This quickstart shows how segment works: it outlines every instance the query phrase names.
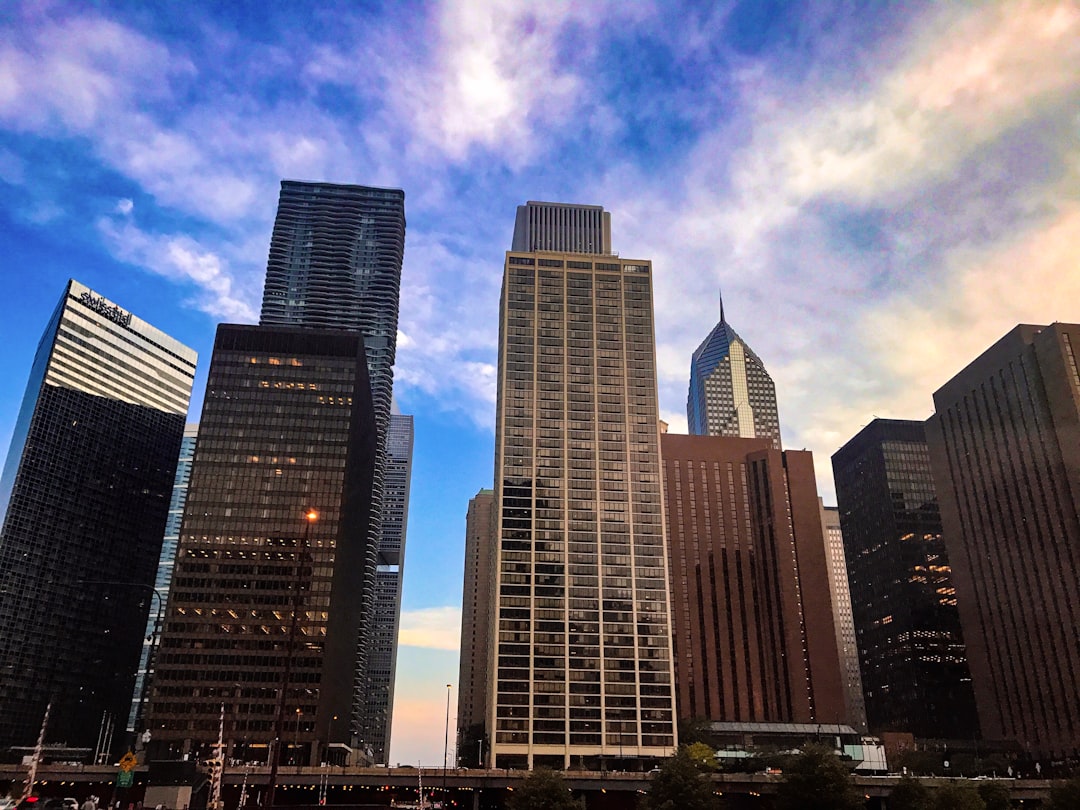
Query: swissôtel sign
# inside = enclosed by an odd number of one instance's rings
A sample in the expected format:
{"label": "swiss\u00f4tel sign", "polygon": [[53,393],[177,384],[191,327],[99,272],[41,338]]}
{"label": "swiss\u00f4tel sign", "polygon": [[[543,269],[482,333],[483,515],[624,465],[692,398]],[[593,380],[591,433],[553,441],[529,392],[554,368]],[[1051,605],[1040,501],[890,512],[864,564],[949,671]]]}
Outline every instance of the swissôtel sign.
{"label": "swiss\u00f4tel sign", "polygon": [[119,307],[110,303],[102,297],[94,296],[91,292],[87,291],[82,293],[78,300],[90,309],[123,327],[129,327],[132,317],[131,313],[126,312]]}

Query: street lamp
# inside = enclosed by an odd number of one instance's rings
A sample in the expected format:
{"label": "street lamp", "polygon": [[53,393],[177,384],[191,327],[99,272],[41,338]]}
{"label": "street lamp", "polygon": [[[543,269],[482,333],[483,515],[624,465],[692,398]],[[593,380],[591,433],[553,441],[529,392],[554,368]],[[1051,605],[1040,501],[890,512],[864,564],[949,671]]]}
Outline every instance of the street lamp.
{"label": "street lamp", "polygon": [[338,715],[334,714],[327,722],[326,748],[325,749],[324,759],[327,764],[333,764],[330,762],[331,746],[332,724],[337,721]]}
{"label": "street lamp", "polygon": [[268,776],[264,806],[270,809],[274,804],[282,740],[284,731],[287,690],[291,673],[298,622],[298,617],[302,599],[301,591],[304,553],[308,547],[309,536],[311,527],[318,519],[318,513],[313,509],[307,509],[304,517],[305,521],[301,544],[296,555],[296,570],[293,588],[293,608],[288,643],[279,694],[279,699],[275,719],[274,736],[270,751],[270,772]]}
{"label": "street lamp", "polygon": [[447,683],[446,719],[444,739],[444,775],[443,786],[444,796],[443,800],[445,805],[445,796],[447,785],[448,751],[449,712],[451,691],[452,685]]}
{"label": "street lamp", "polygon": [[302,713],[302,709],[298,706],[296,709],[296,721],[294,743],[294,755],[296,759],[296,764],[300,765],[299,748],[299,739],[300,725]]}

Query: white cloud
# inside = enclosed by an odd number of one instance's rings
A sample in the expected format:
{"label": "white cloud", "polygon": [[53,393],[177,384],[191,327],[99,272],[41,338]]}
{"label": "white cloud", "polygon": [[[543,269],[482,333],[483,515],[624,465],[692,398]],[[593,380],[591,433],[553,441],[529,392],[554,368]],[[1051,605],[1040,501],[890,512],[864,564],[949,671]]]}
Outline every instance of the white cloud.
{"label": "white cloud", "polygon": [[152,234],[141,230],[129,219],[119,221],[109,218],[103,218],[98,221],[98,228],[108,248],[122,261],[143,267],[150,271],[183,284],[194,285],[199,292],[193,304],[205,312],[228,321],[252,322],[257,319],[255,296],[260,287],[237,284],[237,273],[222,256],[202,246],[194,239],[185,235]]}
{"label": "white cloud", "polygon": [[461,610],[459,606],[434,607],[402,611],[399,636],[399,644],[405,646],[427,648],[439,650],[458,650],[460,642]]}
{"label": "white cloud", "polygon": [[134,208],[134,201],[128,198],[122,198],[117,203],[115,207],[115,212],[122,215],[130,215]]}

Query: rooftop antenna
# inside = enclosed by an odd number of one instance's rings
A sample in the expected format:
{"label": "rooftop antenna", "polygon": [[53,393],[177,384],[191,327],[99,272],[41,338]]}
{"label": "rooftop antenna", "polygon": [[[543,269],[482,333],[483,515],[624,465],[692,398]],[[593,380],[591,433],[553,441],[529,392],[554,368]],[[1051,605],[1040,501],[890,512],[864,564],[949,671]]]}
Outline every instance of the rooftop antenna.
{"label": "rooftop antenna", "polygon": [[725,322],[724,306],[723,301],[722,288],[718,287],[719,296],[720,302],[720,319],[721,323]]}

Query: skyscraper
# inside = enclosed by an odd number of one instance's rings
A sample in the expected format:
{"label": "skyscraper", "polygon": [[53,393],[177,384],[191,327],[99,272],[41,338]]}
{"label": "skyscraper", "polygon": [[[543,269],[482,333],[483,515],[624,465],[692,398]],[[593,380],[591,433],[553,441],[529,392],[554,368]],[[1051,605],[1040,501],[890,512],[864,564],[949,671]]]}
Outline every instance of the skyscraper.
{"label": "skyscraper", "polygon": [[411,478],[413,439],[413,416],[391,413],[387,444],[387,464],[385,472],[381,532],[376,579],[374,624],[369,668],[370,678],[368,710],[365,715],[368,725],[359,731],[360,739],[370,741],[374,762],[385,763],[390,746],[391,718],[394,696],[402,584]]}
{"label": "skyscraper", "polygon": [[487,660],[491,605],[491,567],[495,544],[494,490],[482,489],[469,502],[466,519],[466,536],[458,690],[457,726],[458,732],[458,763],[480,766],[486,735],[484,727],[487,701]]}
{"label": "skyscraper", "polygon": [[825,542],[837,645],[844,682],[844,695],[848,723],[864,735],[868,730],[857,643],[852,612],[850,591],[843,538],[838,508],[824,505],[823,500],[818,498]]}
{"label": "skyscraper", "polygon": [[980,723],[988,738],[1018,740],[1026,749],[1041,756],[1075,755],[1080,745],[1080,638],[1080,385],[1076,352],[1080,351],[1080,325],[1056,323],[1048,326],[1018,325],[938,390],[934,395],[935,411],[927,429],[946,542],[953,565],[956,593],[968,648]]}
{"label": "skyscraper", "polygon": [[143,703],[146,697],[147,680],[152,664],[151,660],[161,628],[159,624],[172,580],[180,533],[181,523],[186,502],[198,430],[198,424],[185,425],[170,501],[168,514],[154,587],[155,593],[147,621],[128,723],[128,730],[136,730],[140,726],[144,708]]}
{"label": "skyscraper", "polygon": [[[599,768],[600,758],[660,757],[671,753],[676,741],[666,552],[662,514],[651,263],[604,254],[602,244],[586,252],[509,251],[506,256],[501,303],[495,474],[497,537],[493,599],[497,599],[489,673],[487,728],[493,733],[489,761],[498,767],[569,766],[571,762]],[[566,206],[561,212],[572,222],[596,213],[595,207]],[[525,237],[519,226],[512,242],[519,247]]]}
{"label": "skyscraper", "polygon": [[[387,462],[386,447],[391,409],[401,273],[405,236],[404,191],[399,190],[340,184],[283,181],[270,247],[260,325],[356,330],[364,336],[378,434],[376,467],[371,500],[371,549],[378,549],[382,517],[383,481]],[[386,634],[391,628],[374,626],[380,620],[375,608],[376,558],[368,560],[363,594],[362,621],[358,637],[355,709],[351,724],[357,734],[390,725],[382,690],[374,687],[368,661],[375,634]],[[373,750],[384,743],[381,735],[374,739],[358,738],[359,745]]]}
{"label": "skyscraper", "polygon": [[780,449],[780,431],[775,386],[762,361],[727,323],[721,301],[720,321],[692,355],[687,411],[689,432],[694,435],[768,438],[775,449]]}
{"label": "skyscraper", "polygon": [[72,279],[67,286],[39,344],[0,484],[0,506],[5,512],[0,538],[0,745],[33,745],[47,704],[52,701],[47,740],[92,748],[104,724],[123,728],[129,712],[142,635],[147,618],[196,363],[196,353],[129,312]]}
{"label": "skyscraper", "polygon": [[952,572],[945,546],[923,422],[875,419],[833,455],[832,459],[849,581],[852,611],[859,650],[868,724],[872,732],[907,731],[924,738],[972,738],[979,733]]}
{"label": "skyscraper", "polygon": [[[274,754],[267,748],[278,738],[278,760],[307,765],[326,753],[326,744],[348,741],[355,670],[355,648],[368,560],[375,556],[368,525],[377,438],[363,338],[357,332],[223,325],[217,331],[165,623],[157,657],[147,718],[153,757],[207,754],[218,735],[220,706],[227,705],[224,729],[228,758],[265,762]],[[280,738],[281,716],[288,716],[289,734]],[[316,521],[304,519],[314,509]]]}
{"label": "skyscraper", "polygon": [[600,206],[591,206],[530,201],[517,208],[511,251],[522,253],[541,251],[549,251],[578,254],[593,254],[606,255],[611,253],[610,214]]}
{"label": "skyscraper", "polygon": [[675,669],[680,718],[728,722],[814,723],[835,724],[848,722],[831,605],[828,567],[820,519],[812,457],[808,451],[776,451],[768,438],[749,439],[663,434],[661,439],[670,557]]}

